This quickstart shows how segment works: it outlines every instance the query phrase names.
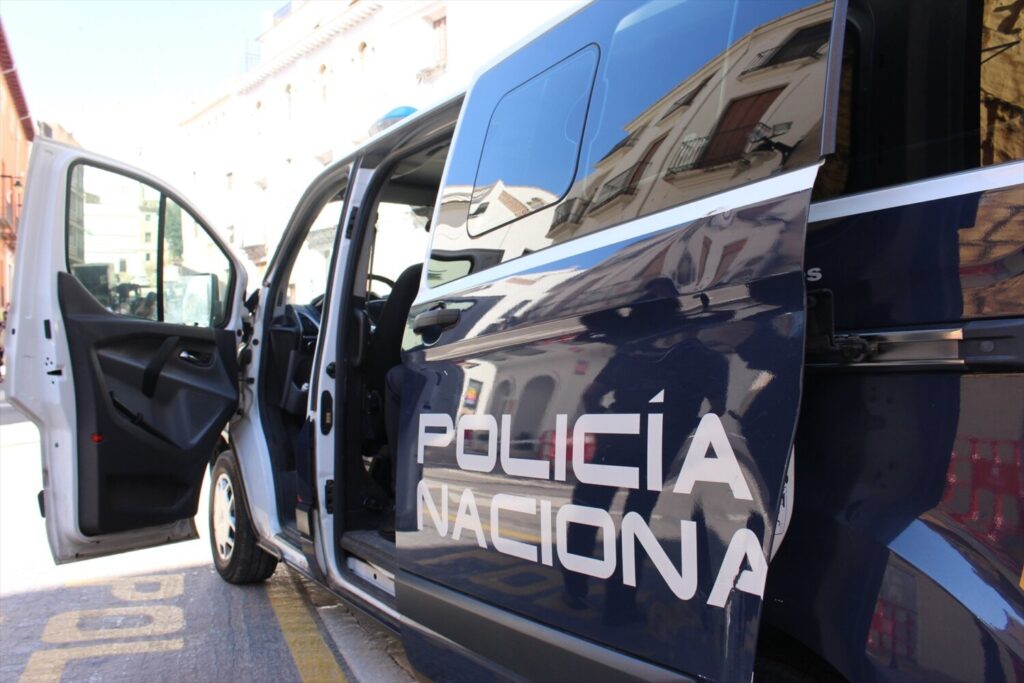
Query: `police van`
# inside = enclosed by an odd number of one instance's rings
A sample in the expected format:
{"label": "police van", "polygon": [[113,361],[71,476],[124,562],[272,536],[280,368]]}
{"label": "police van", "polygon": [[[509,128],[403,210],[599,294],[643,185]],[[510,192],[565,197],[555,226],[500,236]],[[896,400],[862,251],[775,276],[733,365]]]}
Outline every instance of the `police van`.
{"label": "police van", "polygon": [[[41,428],[45,487],[39,496],[54,560],[63,563],[193,538],[201,483],[210,472],[210,537],[215,567],[231,584],[263,581],[282,561],[400,633],[412,666],[434,680],[1024,681],[1024,57],[1022,3],[1003,0],[723,0],[587,4],[481,72],[467,93],[406,119],[323,171],[301,198],[263,280],[247,295],[243,264],[187,200],[153,176],[81,150],[37,140],[30,166],[10,328],[11,400]],[[111,264],[109,292],[83,280],[81,264]]]}

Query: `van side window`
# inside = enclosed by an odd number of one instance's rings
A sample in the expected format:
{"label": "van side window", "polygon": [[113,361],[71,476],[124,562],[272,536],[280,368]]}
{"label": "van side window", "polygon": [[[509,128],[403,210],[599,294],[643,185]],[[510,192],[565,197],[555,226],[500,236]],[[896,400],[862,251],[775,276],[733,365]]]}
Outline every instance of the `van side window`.
{"label": "van side window", "polygon": [[491,117],[483,146],[469,207],[468,231],[471,236],[476,236],[553,204],[567,191],[575,175],[587,106],[597,62],[597,49],[587,48],[559,63],[506,94],[499,102]]}
{"label": "van side window", "polygon": [[1015,21],[1013,8],[1001,0],[967,0],[960,2],[921,0],[851,0],[847,23],[837,127],[837,150],[822,169],[814,194],[818,200],[1024,159],[1024,90],[1020,83],[1024,68],[1024,44],[1020,39],[1020,20]]}
{"label": "van side window", "polygon": [[[432,286],[626,222],[790,171],[817,164],[821,153],[823,105],[834,3],[809,0],[725,0],[705,3],[595,3],[580,12],[586,32],[553,29],[478,78],[468,98],[453,149],[434,231],[428,282]],[[575,56],[564,58],[584,37],[596,45],[578,47]],[[588,85],[598,56],[592,94]],[[469,264],[468,273],[451,264]],[[523,83],[526,74],[540,74]]]}
{"label": "van side window", "polygon": [[228,258],[196,219],[168,196],[164,202],[164,213],[162,243],[162,280],[160,285],[163,317],[165,322],[205,327],[223,323],[229,304],[231,273],[231,265]]}
{"label": "van side window", "polygon": [[137,179],[83,163],[76,163],[70,170],[66,215],[66,251],[68,269],[101,305],[116,314],[200,327],[211,327],[223,324],[227,316],[233,277],[232,264],[223,249],[200,222],[168,195]]}

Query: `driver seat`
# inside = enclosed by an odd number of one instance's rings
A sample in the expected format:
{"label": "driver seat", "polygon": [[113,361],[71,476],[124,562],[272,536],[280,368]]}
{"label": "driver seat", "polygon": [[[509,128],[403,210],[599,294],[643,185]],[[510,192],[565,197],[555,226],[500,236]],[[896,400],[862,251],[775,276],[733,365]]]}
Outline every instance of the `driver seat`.
{"label": "driver seat", "polygon": [[[375,412],[382,412],[379,407],[385,394],[385,379],[388,371],[401,362],[401,345],[411,307],[417,295],[423,264],[414,264],[403,271],[396,281],[380,313],[373,336],[368,348],[365,363],[365,376],[369,401],[368,408],[372,412],[374,405],[378,406]],[[383,430],[375,429],[375,435],[382,435]]]}

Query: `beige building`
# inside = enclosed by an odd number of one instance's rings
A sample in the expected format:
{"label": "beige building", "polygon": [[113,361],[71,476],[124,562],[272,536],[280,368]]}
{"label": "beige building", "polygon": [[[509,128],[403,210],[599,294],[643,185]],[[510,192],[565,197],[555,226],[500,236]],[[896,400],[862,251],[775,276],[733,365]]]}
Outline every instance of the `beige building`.
{"label": "beige building", "polygon": [[[607,226],[606,211],[615,206],[614,215],[644,215],[716,192],[727,178],[730,186],[760,180],[788,169],[802,167],[818,157],[819,126],[815,109],[802,106],[808,93],[822,93],[832,5],[825,2],[757,27],[625,125],[622,140],[591,169],[583,170],[569,195],[570,201],[559,207],[548,227],[546,237],[556,244]],[[723,103],[720,93],[728,92],[731,99]]]}
{"label": "beige building", "polygon": [[434,2],[355,0],[293,1],[278,11],[258,39],[261,61],[231,87],[183,120],[173,155],[185,164],[169,174],[232,244],[246,253],[252,263],[251,276],[263,270],[296,202],[315,175],[388,123],[380,120],[393,109],[404,107],[423,109],[468,86],[474,73],[506,48],[578,2]]}

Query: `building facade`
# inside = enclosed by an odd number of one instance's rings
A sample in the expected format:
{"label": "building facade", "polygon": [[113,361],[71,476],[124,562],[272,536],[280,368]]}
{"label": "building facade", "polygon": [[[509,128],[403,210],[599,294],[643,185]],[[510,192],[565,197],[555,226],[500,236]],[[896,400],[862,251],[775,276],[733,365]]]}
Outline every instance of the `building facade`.
{"label": "building facade", "polygon": [[18,225],[23,203],[24,187],[30,147],[34,132],[26,100],[3,27],[0,22],[0,109],[0,320],[4,317],[12,295],[11,290]]}
{"label": "building facade", "polygon": [[522,37],[578,3],[574,2],[519,3],[499,1],[485,3],[348,0],[307,1],[293,0],[278,11],[258,38],[261,60],[229,88],[182,121],[175,152],[161,155],[183,162],[169,174],[229,242],[249,256],[251,278],[263,270],[295,204],[311,180],[328,165],[398,117],[388,115],[395,110],[422,109],[468,86],[473,74]]}

